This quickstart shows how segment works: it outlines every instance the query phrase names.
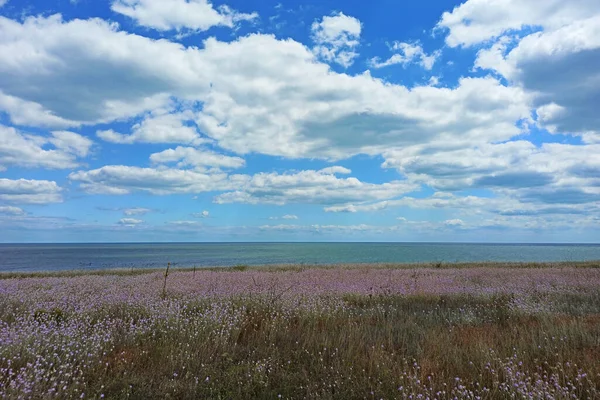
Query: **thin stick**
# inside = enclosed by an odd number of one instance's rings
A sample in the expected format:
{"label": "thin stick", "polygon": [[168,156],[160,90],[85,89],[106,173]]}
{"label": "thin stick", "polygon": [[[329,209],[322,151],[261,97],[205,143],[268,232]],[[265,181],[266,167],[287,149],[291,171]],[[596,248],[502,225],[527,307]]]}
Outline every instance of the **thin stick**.
{"label": "thin stick", "polygon": [[167,279],[170,267],[170,262],[168,262],[167,268],[165,273],[164,276],[164,282],[163,286],[162,297],[165,298],[166,296],[166,287]]}

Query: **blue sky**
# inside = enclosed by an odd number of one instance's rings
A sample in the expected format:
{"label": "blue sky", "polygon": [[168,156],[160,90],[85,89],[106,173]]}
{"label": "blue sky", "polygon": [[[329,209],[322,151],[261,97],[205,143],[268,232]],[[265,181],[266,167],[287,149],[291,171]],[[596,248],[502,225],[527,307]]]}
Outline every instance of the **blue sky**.
{"label": "blue sky", "polygon": [[48,1],[0,0],[0,242],[175,241],[462,241],[485,242],[597,242],[600,238],[600,46],[600,3],[594,0],[557,1],[507,0],[342,2],[334,0],[311,2],[172,0]]}

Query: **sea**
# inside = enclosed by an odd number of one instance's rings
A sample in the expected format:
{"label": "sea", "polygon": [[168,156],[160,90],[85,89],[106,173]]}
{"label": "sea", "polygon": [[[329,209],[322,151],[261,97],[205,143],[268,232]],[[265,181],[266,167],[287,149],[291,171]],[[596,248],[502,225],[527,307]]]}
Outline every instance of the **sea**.
{"label": "sea", "polygon": [[0,272],[23,272],[126,268],[163,268],[169,263],[174,267],[220,267],[246,265],[300,264],[307,265],[350,263],[444,263],[467,262],[564,262],[600,260],[600,244],[493,244],[471,243],[95,243],[91,244],[0,244]]}

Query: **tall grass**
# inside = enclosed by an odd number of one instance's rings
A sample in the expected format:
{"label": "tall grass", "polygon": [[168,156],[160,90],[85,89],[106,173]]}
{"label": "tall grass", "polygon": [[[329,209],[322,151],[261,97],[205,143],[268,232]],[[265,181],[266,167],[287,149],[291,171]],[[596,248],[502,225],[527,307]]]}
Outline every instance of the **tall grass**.
{"label": "tall grass", "polygon": [[[355,269],[401,269],[408,270],[433,268],[438,269],[448,269],[453,270],[458,269],[485,268],[522,269],[565,268],[589,268],[593,269],[600,268],[600,260],[592,261],[537,262],[475,262],[447,263],[443,262],[427,263],[344,263],[311,265],[301,264],[247,265],[242,264],[230,266],[213,266],[171,267],[170,271],[191,272],[198,270],[220,272],[262,271],[275,272],[303,271],[313,269],[332,269],[336,270]],[[0,272],[0,280],[5,279],[47,277],[71,277],[93,275],[103,276],[108,275],[125,276],[151,274],[162,270],[155,268],[139,268],[135,270],[133,266],[129,268],[90,269],[82,270],[48,270],[24,271]]]}
{"label": "tall grass", "polygon": [[245,270],[230,272],[172,272],[163,298],[163,275],[53,277],[4,280],[0,284],[0,396],[6,398],[129,398],[139,399],[245,398],[416,399],[600,398],[600,270],[561,269],[512,271],[499,269],[463,270],[339,270],[273,273]]}

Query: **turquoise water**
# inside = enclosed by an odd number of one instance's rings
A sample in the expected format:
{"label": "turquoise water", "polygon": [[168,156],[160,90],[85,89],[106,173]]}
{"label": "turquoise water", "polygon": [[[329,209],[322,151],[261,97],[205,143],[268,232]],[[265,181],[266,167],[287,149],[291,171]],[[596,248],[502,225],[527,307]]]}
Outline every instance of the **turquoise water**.
{"label": "turquoise water", "polygon": [[168,261],[174,266],[213,266],[286,264],[376,263],[380,262],[399,263],[428,262],[532,261],[569,261],[600,260],[600,244],[491,244],[437,243],[142,243],[122,244],[0,244],[0,271],[27,271],[54,270],[164,267]]}

